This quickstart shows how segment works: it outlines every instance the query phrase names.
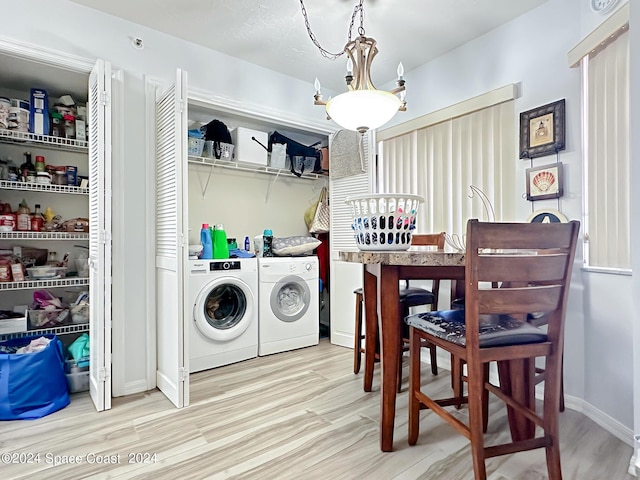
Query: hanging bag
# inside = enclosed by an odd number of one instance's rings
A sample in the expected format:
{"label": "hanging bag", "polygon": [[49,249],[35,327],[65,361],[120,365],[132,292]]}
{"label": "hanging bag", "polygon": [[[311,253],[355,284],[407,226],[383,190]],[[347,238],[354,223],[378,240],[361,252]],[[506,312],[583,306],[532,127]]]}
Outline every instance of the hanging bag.
{"label": "hanging bag", "polygon": [[328,233],[330,229],[330,211],[329,206],[328,191],[326,187],[323,187],[321,191],[313,219],[309,228],[309,232],[315,234]]}

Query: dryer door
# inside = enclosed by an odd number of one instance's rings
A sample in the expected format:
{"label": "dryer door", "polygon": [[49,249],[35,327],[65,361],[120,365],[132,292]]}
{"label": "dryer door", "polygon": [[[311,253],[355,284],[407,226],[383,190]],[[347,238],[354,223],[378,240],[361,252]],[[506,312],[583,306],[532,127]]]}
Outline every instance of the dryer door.
{"label": "dryer door", "polygon": [[253,293],[248,285],[240,279],[232,277],[222,277],[210,281],[199,293],[195,302],[193,314],[195,323],[199,331],[208,338],[218,341],[229,341],[235,339],[244,333],[255,317],[256,300]]}
{"label": "dryer door", "polygon": [[282,321],[287,322],[295,322],[305,315],[310,306],[311,296],[309,288],[306,281],[298,276],[292,275],[283,278],[274,284],[270,297],[270,304],[273,314]]}

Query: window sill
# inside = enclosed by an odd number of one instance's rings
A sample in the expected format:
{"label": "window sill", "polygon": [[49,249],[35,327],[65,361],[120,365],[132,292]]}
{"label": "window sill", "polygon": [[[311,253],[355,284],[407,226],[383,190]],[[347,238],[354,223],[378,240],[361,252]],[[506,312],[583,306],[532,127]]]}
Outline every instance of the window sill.
{"label": "window sill", "polygon": [[583,272],[596,273],[628,276],[632,276],[632,269],[614,268],[604,267],[586,266],[581,267]]}

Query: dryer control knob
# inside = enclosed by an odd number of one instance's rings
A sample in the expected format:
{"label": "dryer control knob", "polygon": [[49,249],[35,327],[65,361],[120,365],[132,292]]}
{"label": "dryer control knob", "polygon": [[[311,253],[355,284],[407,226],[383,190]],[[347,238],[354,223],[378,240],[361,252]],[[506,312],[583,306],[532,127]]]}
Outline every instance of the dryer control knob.
{"label": "dryer control knob", "polygon": [[230,269],[230,265],[231,266],[229,262],[224,262],[222,266],[223,269],[226,270]]}
{"label": "dryer control knob", "polygon": [[306,263],[304,267],[306,271],[311,271],[312,267],[313,266],[309,263]]}

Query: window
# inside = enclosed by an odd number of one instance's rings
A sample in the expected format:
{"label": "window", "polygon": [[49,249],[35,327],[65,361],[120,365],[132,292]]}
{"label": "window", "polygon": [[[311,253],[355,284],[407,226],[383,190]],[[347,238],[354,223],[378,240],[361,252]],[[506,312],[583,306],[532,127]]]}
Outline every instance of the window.
{"label": "window", "polygon": [[606,34],[606,41],[600,43],[598,48],[592,49],[581,58],[583,89],[582,93],[583,109],[584,212],[585,252],[585,266],[601,269],[631,270],[630,247],[630,165],[629,142],[629,70],[630,56],[628,22],[620,26],[614,25],[615,30]]}
{"label": "window", "polygon": [[438,115],[438,123],[428,125],[391,138],[383,138],[378,144],[377,191],[395,193],[400,192],[417,194],[425,197],[425,204],[420,206],[417,227],[419,233],[444,231],[451,234],[464,234],[468,218],[489,219],[482,200],[469,186],[475,186],[484,192],[493,206],[496,220],[512,220],[515,191],[515,122],[514,103],[511,99],[441,121],[443,115]]}

